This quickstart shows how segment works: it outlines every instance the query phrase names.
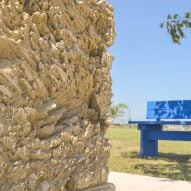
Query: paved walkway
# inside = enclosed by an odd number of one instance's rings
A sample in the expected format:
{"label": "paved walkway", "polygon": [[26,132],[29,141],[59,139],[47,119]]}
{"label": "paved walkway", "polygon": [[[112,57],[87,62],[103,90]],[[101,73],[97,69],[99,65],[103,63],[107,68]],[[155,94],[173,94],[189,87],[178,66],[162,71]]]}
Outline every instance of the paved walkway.
{"label": "paved walkway", "polygon": [[114,183],[116,186],[116,191],[191,191],[191,182],[182,181],[178,181],[169,179],[152,177],[123,173],[114,172],[110,172],[109,177],[109,182]]}

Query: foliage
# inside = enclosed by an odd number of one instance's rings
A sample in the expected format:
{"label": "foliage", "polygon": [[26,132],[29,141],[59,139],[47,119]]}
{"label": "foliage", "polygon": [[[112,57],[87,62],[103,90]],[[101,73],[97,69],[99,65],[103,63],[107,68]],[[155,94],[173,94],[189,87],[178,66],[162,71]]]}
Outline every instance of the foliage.
{"label": "foliage", "polygon": [[160,24],[160,26],[162,29],[165,25],[167,30],[167,31],[170,35],[171,36],[174,43],[179,44],[180,44],[181,39],[185,38],[186,36],[186,29],[191,30],[191,12],[186,12],[184,16],[182,17],[181,18],[178,14],[170,15],[167,16],[167,21],[163,23]]}
{"label": "foliage", "polygon": [[110,115],[111,115],[113,119],[115,119],[119,117],[123,117],[124,113],[125,115],[125,110],[129,107],[125,104],[123,103],[119,103],[121,104],[112,105],[110,109]]}
{"label": "foliage", "polygon": [[110,140],[111,146],[112,144],[111,156],[109,160],[109,167],[111,171],[125,172],[133,174],[139,174],[152,176],[169,178],[173,179],[186,180],[191,181],[191,142],[163,141],[159,141],[159,158],[148,158],[142,159],[139,157],[140,143],[140,133],[137,128],[117,127],[113,127],[108,129],[106,136]]}

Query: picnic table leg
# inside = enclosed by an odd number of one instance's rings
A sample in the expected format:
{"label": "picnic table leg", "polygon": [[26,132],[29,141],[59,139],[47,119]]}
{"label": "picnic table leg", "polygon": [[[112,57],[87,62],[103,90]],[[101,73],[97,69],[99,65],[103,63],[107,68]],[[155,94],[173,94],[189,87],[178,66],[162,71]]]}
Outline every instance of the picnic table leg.
{"label": "picnic table leg", "polygon": [[151,130],[161,131],[162,130],[161,126],[156,126],[152,128],[151,126],[145,125],[139,125],[139,129],[141,134],[140,139],[141,137],[140,144],[140,156],[141,158],[146,157],[157,157],[158,155],[158,140],[149,140],[148,137],[148,132]]}

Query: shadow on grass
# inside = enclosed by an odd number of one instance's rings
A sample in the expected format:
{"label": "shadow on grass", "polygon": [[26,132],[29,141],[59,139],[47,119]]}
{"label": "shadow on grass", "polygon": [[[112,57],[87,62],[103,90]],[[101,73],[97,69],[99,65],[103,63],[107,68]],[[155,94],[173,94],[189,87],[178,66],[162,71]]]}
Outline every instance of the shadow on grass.
{"label": "shadow on grass", "polygon": [[154,158],[146,158],[140,159],[139,154],[138,152],[130,152],[126,153],[125,152],[121,153],[122,157],[131,160],[135,160],[135,161],[131,168],[133,168],[135,173],[136,173],[136,171],[142,172],[143,174],[152,176],[169,178],[171,179],[175,179],[191,181],[191,155],[187,155],[170,153],[159,153],[159,156]]}

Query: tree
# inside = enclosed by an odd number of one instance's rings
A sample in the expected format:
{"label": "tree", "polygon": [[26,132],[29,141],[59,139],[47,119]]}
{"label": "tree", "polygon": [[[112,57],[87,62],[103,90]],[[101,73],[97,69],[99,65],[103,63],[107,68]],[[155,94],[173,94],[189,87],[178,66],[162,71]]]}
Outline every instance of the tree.
{"label": "tree", "polygon": [[191,12],[186,12],[183,17],[181,17],[177,14],[172,15],[168,15],[167,20],[167,21],[160,24],[160,27],[163,28],[165,26],[167,30],[167,31],[170,35],[171,36],[174,43],[179,44],[182,39],[186,37],[186,32],[187,30],[191,30]]}
{"label": "tree", "polygon": [[110,113],[113,119],[115,119],[119,117],[123,117],[124,113],[125,115],[125,110],[129,108],[128,107],[126,104],[122,103],[118,104],[114,105],[114,104],[111,106]]}

